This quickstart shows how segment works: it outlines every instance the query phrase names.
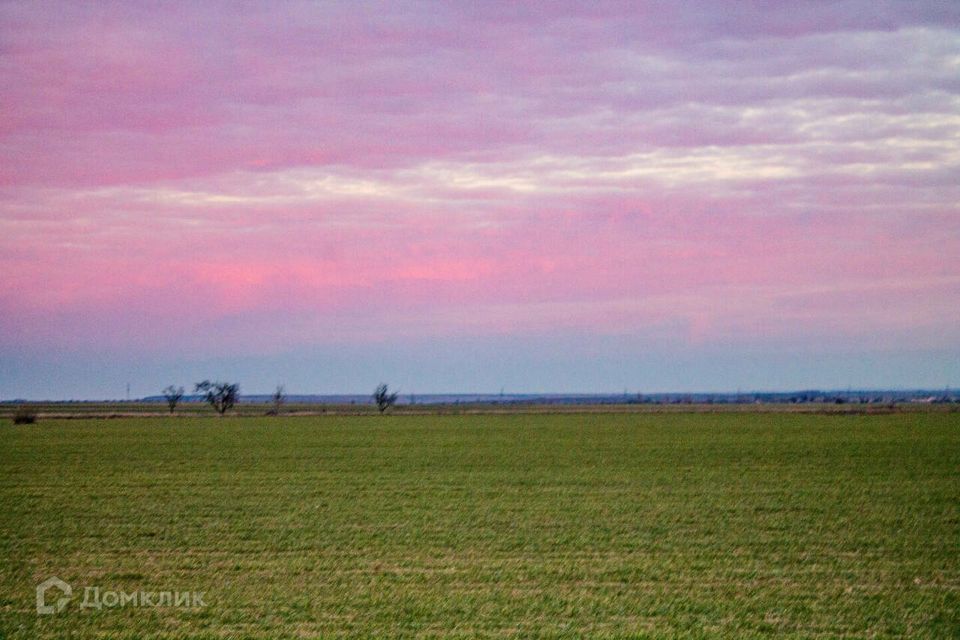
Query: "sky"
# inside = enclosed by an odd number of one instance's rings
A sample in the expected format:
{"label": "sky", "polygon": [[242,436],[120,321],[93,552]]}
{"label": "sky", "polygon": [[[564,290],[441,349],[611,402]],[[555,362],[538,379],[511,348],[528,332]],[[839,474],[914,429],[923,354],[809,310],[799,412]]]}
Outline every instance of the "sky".
{"label": "sky", "polygon": [[382,380],[406,392],[631,392],[959,386],[960,361],[960,3],[948,1],[733,2],[352,2],[0,2],[0,398],[70,399],[140,397],[207,378],[237,381],[247,393],[269,392],[281,382],[290,393],[366,393]]}

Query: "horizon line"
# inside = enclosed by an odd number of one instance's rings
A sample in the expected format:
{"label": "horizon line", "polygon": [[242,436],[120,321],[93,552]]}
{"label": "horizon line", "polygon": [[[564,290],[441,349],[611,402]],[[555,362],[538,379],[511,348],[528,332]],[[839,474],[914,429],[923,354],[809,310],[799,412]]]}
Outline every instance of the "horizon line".
{"label": "horizon line", "polygon": [[[940,387],[849,387],[845,388],[813,387],[778,389],[745,389],[718,391],[626,391],[592,392],[573,391],[569,392],[468,392],[406,392],[401,389],[397,390],[404,405],[411,398],[446,397],[451,399],[469,397],[495,399],[499,397],[531,399],[544,398],[556,399],[571,398],[608,398],[675,397],[679,396],[726,397],[753,395],[768,395],[779,396],[815,393],[836,395],[845,394],[897,393],[902,394],[921,395],[933,392],[940,392],[948,394],[960,392],[960,387],[947,385]],[[133,398],[0,398],[0,404],[33,403],[93,403],[100,402],[121,403],[154,402],[163,401],[163,393],[159,393]],[[285,398],[332,398],[366,399],[372,396],[370,392],[320,393],[288,393],[283,394]],[[268,392],[239,393],[238,401],[259,397],[268,398],[274,394]],[[202,395],[192,392],[185,395],[183,401],[196,401]]]}

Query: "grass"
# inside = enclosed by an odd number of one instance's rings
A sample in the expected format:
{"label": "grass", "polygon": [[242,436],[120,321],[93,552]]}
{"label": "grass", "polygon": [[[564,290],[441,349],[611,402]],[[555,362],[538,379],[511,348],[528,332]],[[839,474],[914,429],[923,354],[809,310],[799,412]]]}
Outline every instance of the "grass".
{"label": "grass", "polygon": [[[773,403],[751,404],[723,403],[681,403],[585,404],[576,403],[540,404],[533,402],[494,402],[462,403],[456,402],[432,404],[398,404],[389,411],[393,415],[448,415],[537,413],[541,414],[624,413],[762,413],[870,414],[950,412],[960,411],[957,405],[949,403],[930,404],[921,402],[879,403]],[[39,420],[58,419],[118,419],[138,417],[169,417],[171,413],[164,402],[124,401],[0,402],[0,420],[14,417],[20,408],[34,412]],[[290,417],[345,415],[378,416],[377,407],[371,402],[352,404],[287,402],[282,406],[282,416]],[[228,413],[232,416],[251,417],[265,417],[273,408],[272,402],[251,402],[242,400]],[[179,403],[174,417],[215,417],[216,413],[208,403],[199,401]]]}
{"label": "grass", "polygon": [[[94,638],[461,637],[613,638],[644,637],[943,638],[960,636],[960,413],[861,415],[709,414],[568,414],[135,419],[46,421],[30,426],[0,426],[0,638]],[[205,591],[203,608],[133,607],[80,610],[83,585],[118,591]],[[74,599],[61,614],[37,616],[34,586],[54,574],[75,586]]]}

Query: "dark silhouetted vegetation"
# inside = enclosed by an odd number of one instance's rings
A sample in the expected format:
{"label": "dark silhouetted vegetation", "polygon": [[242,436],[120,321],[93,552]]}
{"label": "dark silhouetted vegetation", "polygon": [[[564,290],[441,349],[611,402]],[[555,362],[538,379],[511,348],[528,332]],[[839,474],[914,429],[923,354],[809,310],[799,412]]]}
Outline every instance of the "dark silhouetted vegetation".
{"label": "dark silhouetted vegetation", "polygon": [[173,414],[178,403],[182,400],[185,391],[183,387],[177,387],[170,385],[162,391],[168,405],[170,413]]}
{"label": "dark silhouetted vegetation", "polygon": [[29,406],[25,405],[18,406],[13,415],[13,420],[14,424],[34,424],[37,419],[37,414],[36,410]]}
{"label": "dark silhouetted vegetation", "polygon": [[399,394],[398,392],[390,392],[387,384],[382,383],[377,386],[373,394],[373,398],[377,406],[378,410],[381,414],[395,404],[398,398]]}
{"label": "dark silhouetted vegetation", "polygon": [[206,400],[220,416],[224,415],[228,410],[234,406],[239,396],[239,385],[235,383],[229,383],[225,382],[205,380],[195,385],[195,391],[203,393]]}
{"label": "dark silhouetted vegetation", "polygon": [[267,413],[267,415],[275,416],[280,415],[283,406],[286,400],[285,389],[283,385],[278,385],[271,398],[272,402],[272,407]]}

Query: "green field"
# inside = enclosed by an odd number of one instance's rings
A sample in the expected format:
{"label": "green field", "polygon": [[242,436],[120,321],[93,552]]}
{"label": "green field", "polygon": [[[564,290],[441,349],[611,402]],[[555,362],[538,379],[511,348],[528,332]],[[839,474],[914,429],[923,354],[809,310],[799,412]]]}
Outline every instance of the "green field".
{"label": "green field", "polygon": [[[0,426],[0,638],[96,638],[467,637],[621,638],[640,637],[950,638],[960,636],[960,414],[818,415],[758,413],[690,414],[597,414],[548,415],[337,416],[284,418],[139,418],[108,420],[46,420],[31,426]],[[204,607],[146,606],[80,608],[84,586],[123,592],[203,591]],[[37,615],[34,587],[56,575],[74,587],[73,600],[59,614]]]}

